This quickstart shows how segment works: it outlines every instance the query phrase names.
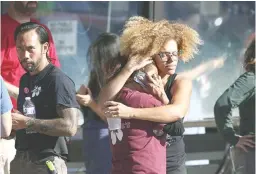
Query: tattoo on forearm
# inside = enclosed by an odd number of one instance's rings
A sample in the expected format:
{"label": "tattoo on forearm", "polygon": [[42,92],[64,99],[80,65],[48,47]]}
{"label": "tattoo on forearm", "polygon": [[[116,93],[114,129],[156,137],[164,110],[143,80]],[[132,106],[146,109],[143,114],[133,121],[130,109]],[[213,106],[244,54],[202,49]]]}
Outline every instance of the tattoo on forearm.
{"label": "tattoo on forearm", "polygon": [[62,105],[58,105],[57,107],[57,111],[59,118],[46,120],[35,119],[32,124],[31,127],[34,131],[35,130],[40,133],[53,136],[72,136],[76,133],[77,129],[77,127],[78,117],[80,113],[80,110],[76,108],[68,108]]}
{"label": "tattoo on forearm", "polygon": [[[50,129],[50,125],[39,124],[41,125],[39,126],[40,132],[43,132],[41,133],[46,132]],[[52,127],[51,126],[51,128],[52,128]]]}

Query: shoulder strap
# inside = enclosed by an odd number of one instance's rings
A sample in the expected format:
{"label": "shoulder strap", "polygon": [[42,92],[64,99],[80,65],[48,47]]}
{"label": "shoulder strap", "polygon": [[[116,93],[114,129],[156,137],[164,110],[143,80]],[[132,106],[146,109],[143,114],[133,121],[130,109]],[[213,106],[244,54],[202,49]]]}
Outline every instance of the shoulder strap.
{"label": "shoulder strap", "polygon": [[172,97],[170,93],[170,90],[177,75],[176,73],[171,76],[169,78],[167,83],[167,87],[165,91],[169,100],[171,100]]}

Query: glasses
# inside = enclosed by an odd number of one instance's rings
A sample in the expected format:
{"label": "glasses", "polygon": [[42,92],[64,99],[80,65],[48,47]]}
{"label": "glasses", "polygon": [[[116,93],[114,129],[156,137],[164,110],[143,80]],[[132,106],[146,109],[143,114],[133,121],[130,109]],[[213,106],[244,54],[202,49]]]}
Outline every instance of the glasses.
{"label": "glasses", "polygon": [[170,58],[174,56],[175,57],[179,56],[178,55],[178,52],[175,51],[175,52],[170,53],[172,52],[161,52],[157,54],[161,59],[165,58],[166,57]]}

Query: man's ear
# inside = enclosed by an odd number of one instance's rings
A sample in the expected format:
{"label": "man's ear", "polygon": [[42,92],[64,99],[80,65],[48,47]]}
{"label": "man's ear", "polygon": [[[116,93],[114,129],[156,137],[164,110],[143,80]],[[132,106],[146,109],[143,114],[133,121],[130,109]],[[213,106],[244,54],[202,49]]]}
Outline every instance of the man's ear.
{"label": "man's ear", "polygon": [[43,44],[43,51],[42,49],[43,53],[43,54],[47,54],[47,53],[49,49],[49,43],[47,42]]}

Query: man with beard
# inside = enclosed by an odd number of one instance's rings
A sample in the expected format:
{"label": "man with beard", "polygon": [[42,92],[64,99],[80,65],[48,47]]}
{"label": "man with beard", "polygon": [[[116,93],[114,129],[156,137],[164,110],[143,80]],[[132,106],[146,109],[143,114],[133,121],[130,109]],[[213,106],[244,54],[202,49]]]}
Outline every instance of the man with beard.
{"label": "man with beard", "polygon": [[[37,1],[14,1],[9,3],[10,5],[6,14],[1,15],[1,58],[0,65],[1,73],[9,94],[11,97],[13,108],[16,109],[17,107],[16,99],[17,99],[19,92],[19,82],[20,78],[25,72],[21,66],[17,57],[17,55],[14,38],[14,32],[15,28],[21,24],[26,22],[33,21],[38,23],[38,21],[31,19],[32,13],[33,15],[37,8]],[[3,139],[1,140],[1,144],[5,147],[4,151],[9,152],[4,154],[1,153],[0,155],[2,155],[10,161],[14,158],[15,152],[14,143],[14,139],[9,138],[9,140]],[[44,26],[47,30],[49,35],[49,45],[48,55],[51,61],[55,66],[59,67],[60,65],[59,61],[56,54],[56,50],[54,45],[52,36],[48,28]],[[9,163],[6,163],[5,169],[8,169]],[[3,172],[7,174],[10,172],[8,171]],[[14,132],[12,132],[13,137]]]}
{"label": "man with beard", "polygon": [[[28,22],[22,24],[16,28],[14,36],[17,52],[19,62],[26,72],[20,79],[18,102],[18,111],[12,114],[13,129],[16,130],[16,138],[15,147],[17,151],[15,158],[11,163],[10,174],[17,174],[23,173],[30,174],[45,174],[52,173],[48,170],[55,170],[55,173],[62,174],[67,174],[67,168],[65,162],[65,157],[62,156],[62,152],[55,149],[60,139],[64,139],[64,136],[75,136],[77,129],[77,120],[79,113],[80,115],[79,105],[76,100],[76,94],[74,82],[58,68],[49,62],[47,53],[49,48],[49,39],[47,31],[43,26],[33,22]],[[29,97],[34,104],[33,111],[35,117],[25,116],[27,111],[23,109],[24,102]],[[65,141],[62,141],[62,147],[66,146]],[[31,109],[31,106],[26,110]]]}
{"label": "man with beard", "polygon": [[[29,21],[39,23],[39,22],[34,19],[31,19],[31,17],[35,12],[37,8],[37,1],[11,1],[7,14],[3,14],[1,17],[1,59],[1,74],[4,80],[7,87],[9,93],[11,97],[14,108],[16,109],[17,105],[16,101],[18,94],[18,90],[19,92],[18,86],[20,78],[25,72],[20,65],[17,56],[15,44],[14,39],[14,32],[15,28],[21,24]],[[59,61],[56,54],[56,50],[54,44],[52,36],[49,29],[45,26],[44,26],[48,33],[50,41],[49,45],[50,45],[48,53],[50,60],[55,66],[59,67],[60,65]]]}

